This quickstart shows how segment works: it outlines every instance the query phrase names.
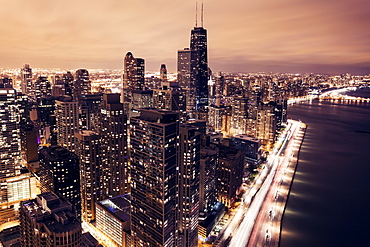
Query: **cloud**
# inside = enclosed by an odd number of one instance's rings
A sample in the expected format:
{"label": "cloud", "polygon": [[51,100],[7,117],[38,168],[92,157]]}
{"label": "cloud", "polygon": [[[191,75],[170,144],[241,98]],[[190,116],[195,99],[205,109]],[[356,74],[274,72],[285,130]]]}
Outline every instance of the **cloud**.
{"label": "cloud", "polygon": [[[170,71],[176,71],[177,50],[189,46],[190,31],[195,24],[195,1],[152,0],[148,1],[122,0],[88,1],[74,0],[58,1],[54,0],[12,1],[0,0],[2,21],[0,27],[2,35],[0,39],[1,55],[0,67],[18,67],[27,62],[36,67],[71,67],[76,64],[85,67],[93,66],[103,68],[121,68],[123,55],[128,51],[132,51],[134,56],[146,58],[146,68],[157,71],[161,63],[167,63]],[[370,33],[368,29],[370,22],[370,2],[366,0],[355,0],[351,1],[341,0],[331,1],[307,0],[261,0],[257,1],[247,0],[224,1],[220,0],[204,0],[204,26],[208,31],[209,63],[213,70],[230,70],[230,60],[234,64],[240,64],[247,68],[250,63],[261,66],[261,70],[274,67],[278,68],[285,64],[292,64],[303,69],[306,64],[308,70],[313,70],[315,63],[319,69],[324,65],[342,70],[344,66],[358,68],[370,62]]]}

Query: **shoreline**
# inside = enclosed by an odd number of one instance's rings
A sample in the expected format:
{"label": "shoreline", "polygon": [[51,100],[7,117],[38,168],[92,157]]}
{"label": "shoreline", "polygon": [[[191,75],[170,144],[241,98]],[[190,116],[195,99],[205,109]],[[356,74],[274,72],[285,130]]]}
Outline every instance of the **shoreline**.
{"label": "shoreline", "polygon": [[277,244],[278,245],[275,246],[280,247],[281,241],[281,237],[283,229],[282,227],[284,218],[286,211],[288,201],[290,197],[292,186],[295,176],[299,162],[299,156],[306,132],[308,127],[307,124],[302,123],[301,128],[301,130],[303,133],[302,137],[299,138],[299,145],[298,150],[294,152],[295,156],[295,162],[292,162],[292,165],[290,165],[286,168],[293,171],[289,177],[288,184],[289,182],[288,188],[289,186],[288,193],[283,197],[284,199],[284,206],[282,212],[282,213],[278,222],[279,228],[279,232]]}

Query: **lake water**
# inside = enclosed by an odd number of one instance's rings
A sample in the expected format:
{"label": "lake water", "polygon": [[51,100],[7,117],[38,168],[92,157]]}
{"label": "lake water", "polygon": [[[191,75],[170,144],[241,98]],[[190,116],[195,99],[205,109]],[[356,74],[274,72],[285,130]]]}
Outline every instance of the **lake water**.
{"label": "lake water", "polygon": [[[320,247],[341,246],[345,247],[370,246],[370,103],[331,102],[314,100],[311,104],[307,103],[290,106],[288,110],[289,118],[300,120],[308,125],[304,141],[300,153],[298,166],[282,224],[281,247]],[[362,89],[351,93],[352,96],[370,97],[370,89]]]}

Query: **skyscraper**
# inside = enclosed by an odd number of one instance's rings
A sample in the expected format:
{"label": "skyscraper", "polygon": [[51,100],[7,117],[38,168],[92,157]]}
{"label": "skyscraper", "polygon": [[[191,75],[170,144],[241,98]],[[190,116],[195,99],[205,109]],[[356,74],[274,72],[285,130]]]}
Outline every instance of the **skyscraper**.
{"label": "skyscraper", "polygon": [[208,213],[211,212],[217,201],[217,180],[218,172],[217,168],[218,164],[218,152],[215,150],[208,147],[202,147],[201,151],[200,174],[200,214],[202,217],[207,216]]}
{"label": "skyscraper", "polygon": [[132,219],[131,232],[134,246],[162,246],[164,247],[175,246],[176,225],[177,177],[177,173],[179,158],[179,149],[178,145],[179,127],[178,114],[174,112],[147,109],[143,109],[140,116],[131,118],[130,125],[131,155],[131,221]]}
{"label": "skyscraper", "polygon": [[79,108],[79,129],[85,130],[89,130],[97,132],[99,131],[100,125],[101,106],[102,100],[103,95],[98,93],[94,94],[87,94],[79,95],[77,96]]}
{"label": "skyscraper", "polygon": [[178,51],[178,78],[179,86],[184,88],[187,92],[186,97],[187,103],[186,103],[188,118],[205,119],[208,105],[208,79],[209,75],[208,70],[207,45],[207,30],[203,28],[203,5],[202,10],[201,27],[198,26],[198,19],[196,19],[195,28],[191,30],[190,47]]}
{"label": "skyscraper", "polygon": [[89,78],[89,74],[87,70],[85,69],[78,69],[76,72],[75,80],[72,91],[73,96],[75,100],[77,100],[79,95],[90,94],[91,92],[91,83]]}
{"label": "skyscraper", "polygon": [[178,75],[177,79],[180,86],[184,88],[189,88],[190,86],[190,80],[191,66],[190,61],[191,63],[191,53],[189,48],[185,48],[182,50],[178,50],[178,58],[177,69]]}
{"label": "skyscraper", "polygon": [[189,48],[185,48],[184,50],[179,50],[178,53],[178,63],[177,65],[178,75],[177,79],[180,87],[184,90],[185,94],[186,102],[186,111],[190,118],[193,118],[192,113],[196,111],[196,97],[194,84],[191,80],[191,52]]}
{"label": "skyscraper", "polygon": [[101,129],[100,133],[101,137],[101,143],[100,143],[103,173],[102,174],[102,182],[104,199],[124,194],[129,192],[129,180],[128,157],[127,115],[125,114],[123,105],[120,101],[120,93],[114,94],[104,94],[101,111]]}
{"label": "skyscraper", "polygon": [[55,101],[56,105],[56,109],[55,111],[56,115],[57,135],[57,142],[60,146],[68,149],[73,152],[75,151],[75,141],[74,132],[78,131],[78,101],[72,101],[72,97],[66,96],[68,97],[61,97]]}
{"label": "skyscraper", "polygon": [[198,228],[199,206],[199,183],[200,161],[200,145],[201,135],[197,127],[190,124],[180,126],[180,160],[178,180],[179,178],[179,191],[178,230],[177,246],[186,247],[194,247],[198,246]]}
{"label": "skyscraper", "polygon": [[62,96],[66,94],[65,89],[65,84],[63,80],[63,79],[58,76],[55,76],[51,92],[52,96]]}
{"label": "skyscraper", "polygon": [[21,70],[21,87],[22,93],[30,96],[32,97],[36,96],[34,94],[34,87],[32,81],[32,69],[31,69],[29,64],[24,64],[24,66]]}
{"label": "skyscraper", "polygon": [[95,206],[96,202],[103,199],[102,193],[102,172],[100,152],[100,137],[96,132],[83,130],[75,133],[76,141],[76,153],[78,156],[80,161],[80,165],[79,169],[80,173],[81,189],[81,217],[83,221],[88,222],[95,220],[96,215]]}
{"label": "skyscraper", "polygon": [[40,178],[41,192],[53,192],[69,201],[75,208],[79,215],[81,210],[80,187],[79,164],[79,159],[77,155],[59,146],[55,145],[56,146],[42,147],[39,151],[40,170],[38,174]]}
{"label": "skyscraper", "polygon": [[39,76],[35,83],[35,96],[37,101],[39,102],[41,99],[42,98],[47,96],[51,96],[51,86],[46,76]]}
{"label": "skyscraper", "polygon": [[69,71],[67,71],[64,75],[63,73],[62,79],[64,83],[65,90],[65,94],[70,96],[74,96],[72,94],[74,77],[73,76],[71,72]]}
{"label": "skyscraper", "polygon": [[1,128],[0,137],[0,179],[1,185],[0,202],[6,202],[7,198],[6,186],[5,179],[20,174],[21,160],[20,137],[20,129],[19,125],[20,119],[17,102],[17,95],[15,90],[9,85],[1,85],[5,88],[0,88],[0,124]]}
{"label": "skyscraper", "polygon": [[123,90],[123,96],[124,96],[122,100],[125,102],[131,102],[132,98],[132,91],[137,90],[145,90],[144,82],[145,68],[145,63],[144,59],[140,58],[135,58],[131,52],[129,52],[125,55],[124,59]]}
{"label": "skyscraper", "polygon": [[239,134],[243,134],[247,132],[247,125],[248,119],[247,121],[248,113],[248,98],[240,97],[232,97],[231,100],[232,103],[231,108],[231,113],[230,130],[230,134],[233,135]]}
{"label": "skyscraper", "polygon": [[208,105],[208,69],[207,46],[207,30],[202,27],[195,27],[191,32],[190,51],[191,49],[191,77],[190,75],[191,83],[194,85],[196,98],[197,109],[202,108]]}

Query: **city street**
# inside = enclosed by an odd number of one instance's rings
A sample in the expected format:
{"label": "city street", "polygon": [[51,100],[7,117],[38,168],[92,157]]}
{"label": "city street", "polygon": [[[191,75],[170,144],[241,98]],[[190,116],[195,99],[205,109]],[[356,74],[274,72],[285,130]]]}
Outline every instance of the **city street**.
{"label": "city street", "polygon": [[228,226],[223,232],[222,236],[214,246],[221,246],[225,245],[232,246],[277,246],[279,239],[281,219],[292,178],[294,173],[299,147],[303,138],[303,124],[296,121],[289,121],[288,126],[284,132],[285,138],[281,138],[281,143],[278,142],[278,148],[270,155],[266,166],[262,171],[255,184],[248,192],[244,194],[243,199],[238,211],[230,222]]}

